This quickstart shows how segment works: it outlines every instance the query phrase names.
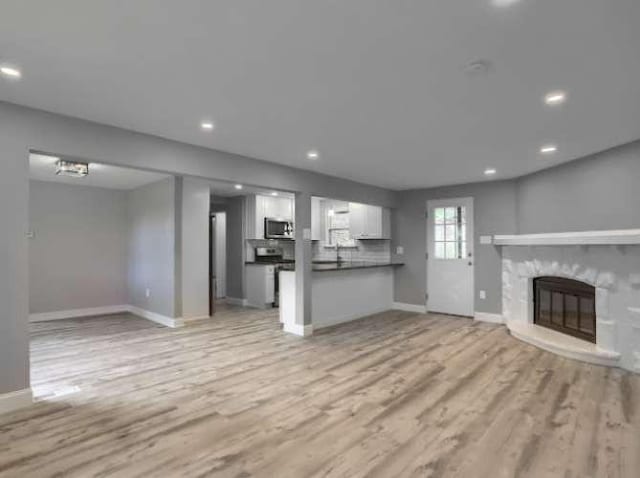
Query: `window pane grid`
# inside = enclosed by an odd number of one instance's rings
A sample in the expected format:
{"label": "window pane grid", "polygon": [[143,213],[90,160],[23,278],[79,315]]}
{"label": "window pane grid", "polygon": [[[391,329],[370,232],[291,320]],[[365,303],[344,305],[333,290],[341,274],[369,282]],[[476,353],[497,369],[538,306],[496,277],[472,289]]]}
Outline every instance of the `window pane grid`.
{"label": "window pane grid", "polygon": [[446,207],[434,209],[434,254],[436,259],[461,259],[465,258],[467,254],[466,233],[466,214],[465,207]]}

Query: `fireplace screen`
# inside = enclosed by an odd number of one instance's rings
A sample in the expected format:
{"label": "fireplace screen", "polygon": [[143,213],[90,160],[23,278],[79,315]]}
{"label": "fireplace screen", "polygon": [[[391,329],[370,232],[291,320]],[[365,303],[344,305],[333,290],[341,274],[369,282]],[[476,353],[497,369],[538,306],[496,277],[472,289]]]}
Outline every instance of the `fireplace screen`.
{"label": "fireplace screen", "polygon": [[556,277],[541,277],[534,279],[534,323],[596,344],[595,287],[575,280]]}

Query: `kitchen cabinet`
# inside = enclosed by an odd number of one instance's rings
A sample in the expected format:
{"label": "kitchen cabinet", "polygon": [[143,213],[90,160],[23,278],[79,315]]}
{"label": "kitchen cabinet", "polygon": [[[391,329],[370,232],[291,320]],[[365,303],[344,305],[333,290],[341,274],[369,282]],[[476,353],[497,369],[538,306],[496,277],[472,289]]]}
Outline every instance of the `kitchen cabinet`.
{"label": "kitchen cabinet", "polygon": [[293,198],[258,195],[249,195],[246,199],[245,221],[246,223],[246,239],[264,239],[264,218],[276,218],[288,221],[293,221],[294,217],[294,202]]}
{"label": "kitchen cabinet", "polygon": [[272,307],[275,300],[275,266],[271,264],[251,264],[245,266],[246,286],[246,298],[249,306],[263,309]]}
{"label": "kitchen cabinet", "polygon": [[390,213],[389,209],[381,207],[357,203],[349,203],[349,224],[350,234],[352,238],[363,240],[370,239],[390,239]]}

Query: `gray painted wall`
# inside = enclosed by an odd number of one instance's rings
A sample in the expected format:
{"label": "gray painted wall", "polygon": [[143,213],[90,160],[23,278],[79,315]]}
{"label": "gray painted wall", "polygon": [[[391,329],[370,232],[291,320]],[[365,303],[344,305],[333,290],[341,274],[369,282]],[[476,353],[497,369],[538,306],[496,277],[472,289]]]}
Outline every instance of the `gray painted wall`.
{"label": "gray painted wall", "polygon": [[[389,206],[395,205],[395,194],[387,190],[312,172],[278,165],[241,156],[188,145],[173,141],[6,103],[0,101],[0,160],[3,166],[3,173],[0,177],[0,222],[3,226],[0,232],[0,354],[0,393],[27,388],[29,384],[28,337],[28,252],[26,234],[28,227],[28,168],[27,157],[29,149],[43,151],[93,161],[189,176],[224,180],[286,191],[306,191],[319,196],[340,198],[359,202]],[[174,277],[179,275],[177,258],[174,262]],[[174,312],[181,304],[174,304]]]}
{"label": "gray painted wall", "polygon": [[[128,232],[128,274],[129,304],[169,317],[179,317],[175,299],[175,226],[175,178],[171,177],[164,180],[141,187],[128,193]],[[146,297],[146,288],[150,289],[150,296]]]}
{"label": "gray painted wall", "polygon": [[528,176],[518,179],[518,224],[520,233],[532,233],[633,228],[640,228],[640,194],[638,184],[640,177],[640,141],[638,141]]}
{"label": "gray painted wall", "polygon": [[[516,233],[516,196],[515,181],[502,181],[420,190],[410,190],[399,193],[397,208],[392,216],[392,251],[394,260],[403,261],[405,265],[396,269],[394,298],[395,302],[424,305],[427,284],[425,255],[426,251],[426,204],[428,200],[472,196],[474,200],[474,228],[475,280],[476,312],[501,313],[501,269],[500,250],[493,245],[479,245],[479,236],[503,233]],[[404,255],[400,256],[395,254],[397,246],[404,246]],[[478,299],[479,290],[486,290],[486,300]]]}
{"label": "gray painted wall", "polygon": [[227,297],[241,299],[245,297],[244,278],[245,246],[244,216],[245,206],[245,198],[241,196],[228,199],[226,203],[227,223]]}
{"label": "gray painted wall", "polygon": [[182,275],[182,317],[186,319],[204,317],[209,315],[209,227],[210,189],[207,182],[195,179],[185,178],[182,183],[181,245],[182,251],[181,257]]}
{"label": "gray painted wall", "polygon": [[41,313],[75,309],[128,304],[127,281],[127,193],[123,191],[39,181],[30,181],[30,205],[29,209],[30,229],[36,235],[29,242],[29,275],[30,279],[29,298],[30,313]]}

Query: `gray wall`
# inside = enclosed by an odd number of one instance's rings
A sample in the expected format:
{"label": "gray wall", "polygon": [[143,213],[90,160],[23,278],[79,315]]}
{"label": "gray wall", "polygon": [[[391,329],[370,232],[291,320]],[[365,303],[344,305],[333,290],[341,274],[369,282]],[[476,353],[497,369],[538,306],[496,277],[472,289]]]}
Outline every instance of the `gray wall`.
{"label": "gray wall", "polygon": [[186,319],[204,317],[209,315],[209,227],[210,189],[207,182],[195,179],[185,178],[182,183],[181,245],[182,287],[182,317]]}
{"label": "gray wall", "polygon": [[[191,176],[231,181],[288,191],[307,191],[319,196],[342,198],[359,202],[390,206],[394,206],[395,196],[393,192],[351,181],[185,144],[160,138],[10,104],[0,101],[0,160],[4,168],[0,180],[0,259],[0,393],[29,387],[28,332],[28,252],[26,234],[28,227],[28,169],[27,156],[30,149],[59,154],[92,161]],[[174,274],[178,275],[177,268],[179,261],[174,261]]]}
{"label": "gray wall", "polygon": [[227,222],[227,297],[241,299],[245,297],[244,280],[245,244],[244,218],[245,204],[245,197],[237,197],[229,198],[226,204]]}
{"label": "gray wall", "polygon": [[70,185],[50,182],[30,181],[30,229],[36,235],[29,242],[29,299],[30,313],[41,313],[75,309],[128,304],[127,283],[127,192],[77,185]]}
{"label": "gray wall", "polygon": [[[475,274],[475,311],[500,314],[501,306],[501,269],[500,250],[494,246],[479,245],[479,236],[502,233],[507,234],[516,232],[516,195],[515,182],[509,181],[480,183],[440,188],[404,191],[399,194],[397,207],[392,216],[392,251],[394,260],[403,261],[405,265],[396,269],[394,298],[395,302],[424,305],[427,284],[425,254],[426,250],[426,204],[428,200],[470,196],[474,198]],[[404,256],[395,255],[396,246],[404,246]],[[481,301],[478,297],[480,290],[486,290],[486,299]]]}
{"label": "gray wall", "polygon": [[518,224],[520,233],[553,232],[608,229],[640,228],[640,190],[638,184],[640,177],[640,141],[639,141],[518,179]]}
{"label": "gray wall", "polygon": [[[175,189],[175,178],[172,177],[128,192],[128,268],[129,304],[169,317],[176,317],[180,314],[175,299],[175,242],[176,238]],[[150,296],[146,297],[146,288],[150,289]]]}

